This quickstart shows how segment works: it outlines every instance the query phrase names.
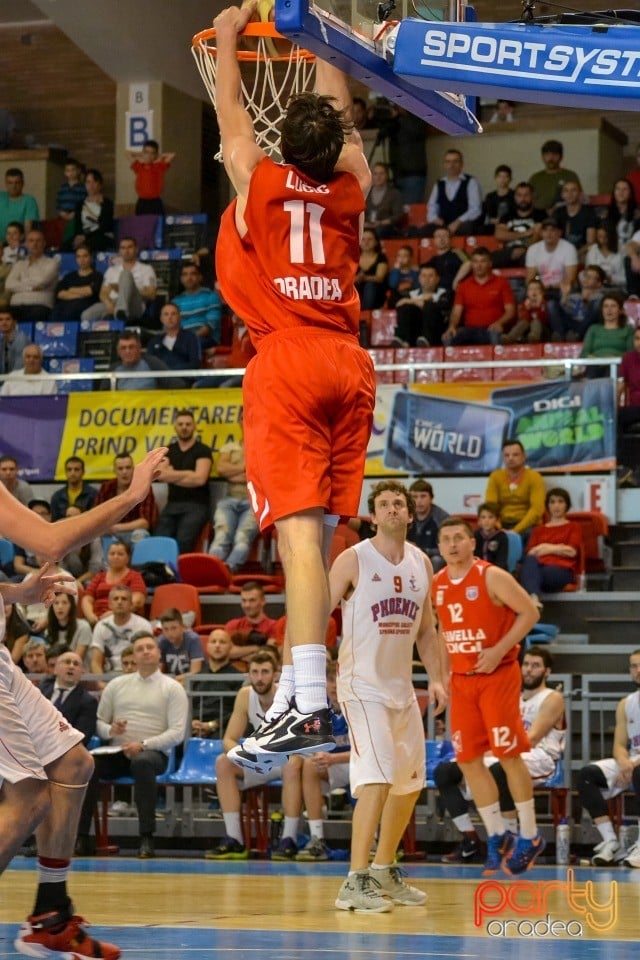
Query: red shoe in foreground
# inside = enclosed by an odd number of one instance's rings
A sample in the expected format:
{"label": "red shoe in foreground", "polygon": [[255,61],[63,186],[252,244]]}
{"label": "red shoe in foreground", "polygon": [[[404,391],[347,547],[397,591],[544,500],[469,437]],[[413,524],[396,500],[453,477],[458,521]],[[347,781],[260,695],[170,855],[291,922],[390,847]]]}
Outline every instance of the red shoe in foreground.
{"label": "red shoe in foreground", "polygon": [[120,949],[114,945],[92,939],[82,927],[85,923],[84,919],[74,915],[68,920],[61,920],[61,915],[57,911],[36,916],[29,917],[22,926],[14,945],[16,951],[23,955],[44,960],[83,960],[83,958],[102,958],[102,960],[117,960],[121,954]]}

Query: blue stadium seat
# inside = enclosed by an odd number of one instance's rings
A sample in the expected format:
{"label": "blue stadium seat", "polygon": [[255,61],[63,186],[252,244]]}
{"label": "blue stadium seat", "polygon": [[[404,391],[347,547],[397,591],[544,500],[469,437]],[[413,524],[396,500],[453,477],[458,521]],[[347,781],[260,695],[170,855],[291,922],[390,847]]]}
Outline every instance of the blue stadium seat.
{"label": "blue stadium seat", "polygon": [[169,537],[149,537],[138,541],[133,545],[131,564],[136,567],[148,562],[161,562],[167,564],[178,575],[178,564],[179,548],[176,540]]}
{"label": "blue stadium seat", "polygon": [[216,784],[215,766],[217,757],[224,753],[222,741],[218,739],[192,738],[187,743],[179,770],[168,777],[167,783],[177,785],[189,785]]}
{"label": "blue stadium seat", "polygon": [[12,563],[15,555],[15,549],[12,542],[5,538],[0,538],[0,565],[4,566],[6,564]]}
{"label": "blue stadium seat", "polygon": [[522,537],[513,531],[507,530],[506,533],[508,540],[508,571],[513,574],[522,557],[523,551]]}
{"label": "blue stadium seat", "polygon": [[434,774],[436,767],[442,762],[451,760],[455,760],[455,752],[452,743],[446,740],[441,741],[431,740],[425,741],[426,759],[426,778],[428,787],[435,787]]}

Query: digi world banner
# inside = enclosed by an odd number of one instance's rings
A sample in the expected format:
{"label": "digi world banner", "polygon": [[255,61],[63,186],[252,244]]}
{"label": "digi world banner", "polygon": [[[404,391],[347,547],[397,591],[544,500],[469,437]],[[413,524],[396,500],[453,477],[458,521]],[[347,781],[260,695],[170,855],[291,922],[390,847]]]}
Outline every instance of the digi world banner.
{"label": "digi world banner", "polygon": [[[387,384],[378,386],[373,431],[368,451],[365,475],[370,477],[402,473],[424,473],[430,475],[486,474],[502,465],[501,446],[506,437],[518,437],[525,447],[529,466],[542,471],[596,472],[615,468],[615,386],[610,379],[572,382],[562,380],[514,386],[479,383],[414,384],[410,389]],[[21,477],[33,482],[64,481],[64,459],[75,454],[85,460],[87,479],[97,481],[113,476],[113,458],[120,453],[128,453],[138,462],[151,448],[169,443],[174,436],[172,422],[179,409],[192,410],[199,439],[212,448],[214,458],[225,442],[241,438],[242,394],[239,388],[203,390],[76,393],[65,396],[5,398],[1,399],[0,452],[17,457]]]}

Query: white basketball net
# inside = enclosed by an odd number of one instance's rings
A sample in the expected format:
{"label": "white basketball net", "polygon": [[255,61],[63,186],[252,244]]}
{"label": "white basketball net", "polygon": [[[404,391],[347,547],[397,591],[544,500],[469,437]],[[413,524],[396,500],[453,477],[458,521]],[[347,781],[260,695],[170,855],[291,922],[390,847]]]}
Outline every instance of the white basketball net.
{"label": "white basketball net", "polygon": [[[256,48],[255,53],[239,52],[242,76],[242,90],[245,106],[252,116],[256,141],[269,155],[279,159],[280,125],[290,98],[294,95],[312,90],[315,78],[315,60],[292,43],[288,52],[274,56],[274,38],[267,36],[251,36],[251,42]],[[214,107],[216,106],[216,84],[217,64],[215,36],[203,36],[194,39],[192,50],[198,69]],[[222,161],[222,154],[220,149],[215,156],[216,160]]]}

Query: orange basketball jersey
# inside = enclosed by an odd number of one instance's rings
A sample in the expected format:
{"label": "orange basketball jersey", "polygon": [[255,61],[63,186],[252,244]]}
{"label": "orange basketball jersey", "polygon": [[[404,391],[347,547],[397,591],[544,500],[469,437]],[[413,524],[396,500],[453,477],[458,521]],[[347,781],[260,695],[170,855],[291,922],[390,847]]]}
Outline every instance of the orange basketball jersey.
{"label": "orange basketball jersey", "polygon": [[320,184],[305,178],[291,165],[278,164],[265,157],[253,171],[244,216],[248,229],[244,237],[239,236],[235,221],[236,200],[223,213],[216,249],[216,271],[224,298],[247,325],[256,348],[263,337],[275,331],[309,324],[357,336],[361,302],[353,285],[360,254],[360,220],[365,208],[364,196],[357,180],[351,173],[338,173],[328,184]]}
{"label": "orange basketball jersey", "polygon": [[[476,559],[467,574],[458,582],[452,582],[446,567],[434,576],[432,586],[432,597],[449,654],[451,672],[462,674],[472,673],[475,669],[478,655],[482,649],[496,645],[512,626],[516,615],[510,608],[493,604],[486,585],[485,574],[492,564]],[[519,647],[516,643],[503,658],[502,663],[509,663],[517,658]]]}

